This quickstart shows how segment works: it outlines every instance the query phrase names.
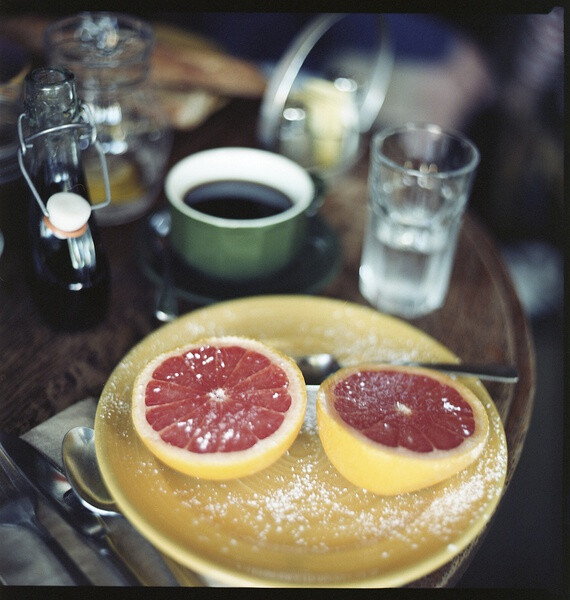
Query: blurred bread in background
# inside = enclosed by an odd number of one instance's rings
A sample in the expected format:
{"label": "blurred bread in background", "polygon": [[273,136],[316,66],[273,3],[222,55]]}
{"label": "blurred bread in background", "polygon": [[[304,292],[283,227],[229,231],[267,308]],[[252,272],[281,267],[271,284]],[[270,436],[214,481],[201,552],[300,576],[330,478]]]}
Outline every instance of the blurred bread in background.
{"label": "blurred bread in background", "polygon": [[[171,25],[152,23],[156,37],[149,76],[149,83],[155,91],[158,99],[172,127],[178,129],[188,129],[196,126],[221,107],[232,97],[261,98],[265,90],[266,80],[262,73],[252,64],[232,56],[204,37]],[[33,15],[6,17],[0,24],[0,35],[3,39],[10,40],[30,55],[30,65],[38,66],[46,61],[43,43],[44,30],[54,19]],[[24,72],[19,79],[11,83],[13,88],[21,84]]]}

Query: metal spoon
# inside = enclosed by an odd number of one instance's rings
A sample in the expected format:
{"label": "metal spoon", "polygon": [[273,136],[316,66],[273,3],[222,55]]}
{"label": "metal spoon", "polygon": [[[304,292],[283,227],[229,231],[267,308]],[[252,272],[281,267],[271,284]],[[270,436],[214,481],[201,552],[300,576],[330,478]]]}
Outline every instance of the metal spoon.
{"label": "metal spoon", "polygon": [[[71,487],[84,506],[103,516],[117,517],[122,516],[103,480],[97,462],[94,440],[94,430],[88,427],[75,427],[66,434],[63,441],[62,449],[64,468]],[[185,581],[189,584],[199,586],[205,585],[200,576],[186,568],[185,573]],[[149,543],[141,539],[141,544],[144,544],[143,553],[156,552]],[[168,575],[164,585],[179,585],[174,576]],[[158,554],[156,560],[161,560]],[[135,570],[140,572],[139,567]]]}
{"label": "metal spoon", "polygon": [[94,430],[88,427],[74,427],[64,437],[62,448],[64,468],[71,487],[84,506],[101,515],[115,516],[119,514],[118,509],[101,476],[96,458],[94,440]]}
{"label": "metal spoon", "polygon": [[[65,435],[62,447],[63,462],[66,475],[72,490],[83,506],[92,512],[102,516],[118,517],[120,514],[101,477],[95,457],[94,438],[94,431],[86,427],[76,427]],[[113,540],[109,535],[107,524],[98,516],[98,528],[93,530],[91,542],[96,544],[97,549],[123,578],[128,585],[145,585],[144,576],[139,575],[140,569],[133,568],[128,560],[120,554]]]}
{"label": "metal spoon", "polygon": [[[518,374],[515,367],[507,365],[490,364],[446,363],[395,361],[370,361],[382,364],[413,366],[428,368],[451,374],[474,376],[486,380],[512,383],[518,381]],[[307,384],[319,384],[330,375],[346,365],[341,365],[333,355],[326,353],[319,353],[295,358]]]}
{"label": "metal spoon", "polygon": [[150,217],[149,222],[150,227],[155,235],[162,263],[162,277],[157,295],[155,310],[155,316],[157,320],[164,323],[172,321],[178,316],[178,304],[173,281],[171,263],[169,251],[167,244],[167,238],[171,229],[171,216],[169,210],[163,210],[155,213]]}

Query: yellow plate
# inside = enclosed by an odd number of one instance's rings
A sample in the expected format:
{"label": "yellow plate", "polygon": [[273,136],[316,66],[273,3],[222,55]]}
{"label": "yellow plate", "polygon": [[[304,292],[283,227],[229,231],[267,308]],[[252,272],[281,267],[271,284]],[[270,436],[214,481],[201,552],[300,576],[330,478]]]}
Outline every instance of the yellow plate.
{"label": "yellow plate", "polygon": [[[207,582],[233,585],[326,586],[394,586],[406,584],[440,567],[464,549],[484,527],[496,507],[502,493],[507,463],[506,441],[498,412],[482,384],[474,378],[462,378],[484,403],[490,418],[490,438],[480,458],[466,469],[438,485],[417,492],[391,497],[376,496],[350,484],[335,470],[322,450],[315,424],[314,407],[309,408],[302,431],[288,453],[261,473],[238,480],[219,482],[194,479],[175,472],[156,459],[137,438],[130,417],[131,388],[137,373],[154,355],[206,336],[232,334],[258,338],[292,355],[329,351],[345,361],[391,359],[456,360],[451,352],[424,333],[399,320],[381,314],[369,308],[332,299],[298,296],[259,296],[220,303],[188,314],[156,331],[135,347],[114,370],[101,395],[95,422],[96,453],[106,483],[125,517],[166,556],[206,577]],[[176,568],[178,578],[192,582],[192,576]]]}

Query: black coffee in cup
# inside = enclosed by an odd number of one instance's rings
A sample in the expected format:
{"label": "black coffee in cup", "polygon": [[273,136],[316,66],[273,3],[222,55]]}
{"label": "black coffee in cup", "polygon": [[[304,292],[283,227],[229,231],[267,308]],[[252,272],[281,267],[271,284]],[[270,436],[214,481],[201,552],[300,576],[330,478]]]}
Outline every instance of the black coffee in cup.
{"label": "black coffee in cup", "polygon": [[255,182],[236,180],[223,180],[201,184],[189,190],[184,196],[184,203],[188,206],[207,215],[229,219],[247,220],[272,216],[283,212],[293,205],[292,200],[282,192],[270,186]]}

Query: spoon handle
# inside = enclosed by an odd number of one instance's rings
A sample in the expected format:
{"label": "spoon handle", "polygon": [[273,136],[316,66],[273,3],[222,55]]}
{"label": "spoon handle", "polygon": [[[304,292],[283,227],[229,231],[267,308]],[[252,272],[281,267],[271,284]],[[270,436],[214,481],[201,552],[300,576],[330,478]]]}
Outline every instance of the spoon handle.
{"label": "spoon handle", "polygon": [[107,531],[102,537],[91,537],[86,540],[89,545],[102,557],[106,560],[108,565],[113,569],[118,577],[128,586],[137,586],[146,585],[142,577],[136,574],[127,561],[118,550]]}
{"label": "spoon handle", "polygon": [[164,274],[164,279],[158,292],[157,297],[155,313],[155,316],[158,321],[162,323],[166,323],[175,319],[178,315],[178,305],[173,285],[171,279],[170,275],[168,272]]}
{"label": "spoon handle", "polygon": [[477,377],[484,380],[511,383],[518,382],[518,373],[516,368],[510,365],[492,364],[484,364],[462,363],[458,364],[442,363],[401,362],[399,363],[392,363],[401,365],[422,367],[437,370],[445,373],[452,374]]}
{"label": "spoon handle", "polygon": [[[427,368],[450,374],[477,377],[483,380],[507,383],[514,383],[518,381],[518,373],[516,367],[509,365],[489,363],[478,364],[470,363],[435,362],[401,361],[391,361],[371,360],[366,362],[388,365],[411,366]],[[304,376],[307,384],[319,384],[330,375],[344,366],[357,366],[345,363],[341,365],[331,354],[315,354],[296,358],[296,361]]]}
{"label": "spoon handle", "polygon": [[171,260],[166,247],[163,241],[162,256],[162,279],[157,294],[155,313],[155,317],[159,322],[166,323],[175,319],[178,315],[178,305],[173,278]]}
{"label": "spoon handle", "polygon": [[104,537],[99,540],[97,546],[97,550],[101,556],[105,558],[115,571],[127,585],[131,586],[152,585],[153,583],[147,580],[143,573],[143,569],[139,567],[135,569],[130,562],[119,550],[108,532]]}

